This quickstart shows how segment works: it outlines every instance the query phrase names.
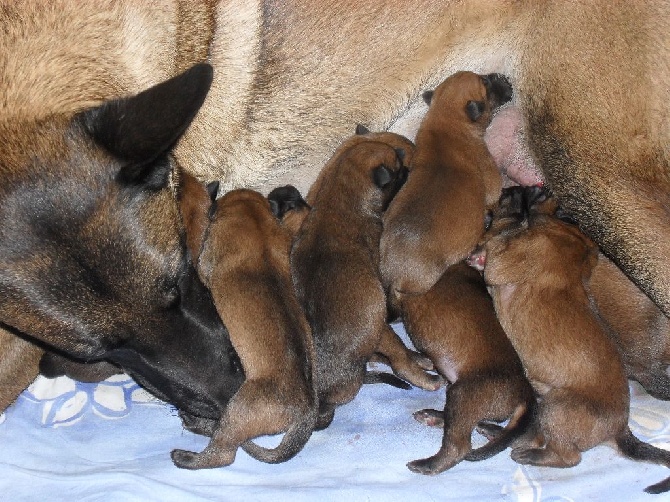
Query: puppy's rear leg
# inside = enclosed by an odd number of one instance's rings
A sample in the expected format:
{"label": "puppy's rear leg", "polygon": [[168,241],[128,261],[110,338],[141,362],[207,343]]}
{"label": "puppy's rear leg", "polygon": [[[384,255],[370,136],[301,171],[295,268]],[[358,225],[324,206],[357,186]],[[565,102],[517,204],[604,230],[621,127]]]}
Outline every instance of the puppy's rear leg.
{"label": "puppy's rear leg", "polygon": [[285,406],[280,402],[276,386],[264,381],[251,381],[247,380],[229,402],[215,431],[209,444],[201,453],[197,453],[183,450],[173,450],[171,456],[176,466],[189,469],[211,468],[229,465],[234,461],[238,447],[245,442],[258,436],[278,434],[285,431],[289,426],[291,419]]}
{"label": "puppy's rear leg", "polygon": [[418,387],[427,390],[437,390],[444,381],[439,375],[432,375],[427,373],[422,366],[418,363],[414,352],[407,348],[399,337],[388,325],[384,325],[377,347],[377,351],[389,361],[389,364],[396,375]]}
{"label": "puppy's rear leg", "polygon": [[440,450],[431,457],[410,462],[407,465],[410,470],[422,474],[434,475],[449,469],[464,459],[467,454],[472,450],[471,438],[472,430],[481,419],[487,416],[488,398],[477,391],[480,383],[467,380],[457,380],[447,388],[446,399],[443,416],[444,432]]}

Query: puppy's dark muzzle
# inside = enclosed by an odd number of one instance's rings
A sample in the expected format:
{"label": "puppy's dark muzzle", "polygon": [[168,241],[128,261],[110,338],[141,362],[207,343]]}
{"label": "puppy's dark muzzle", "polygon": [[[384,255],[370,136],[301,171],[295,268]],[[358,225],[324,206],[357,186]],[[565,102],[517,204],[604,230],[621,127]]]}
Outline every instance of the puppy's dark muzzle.
{"label": "puppy's dark muzzle", "polygon": [[505,75],[498,73],[492,73],[482,77],[487,90],[487,96],[491,104],[494,109],[510,101],[513,95],[513,89],[511,84]]}

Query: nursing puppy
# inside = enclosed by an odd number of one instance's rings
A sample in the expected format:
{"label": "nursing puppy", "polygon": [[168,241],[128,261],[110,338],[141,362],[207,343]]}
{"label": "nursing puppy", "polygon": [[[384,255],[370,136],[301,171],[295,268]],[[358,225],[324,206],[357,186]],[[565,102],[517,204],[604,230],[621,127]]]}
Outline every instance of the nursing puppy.
{"label": "nursing puppy", "polygon": [[[587,283],[589,296],[593,300],[607,333],[615,344],[622,358],[626,375],[640,383],[648,393],[659,399],[670,400],[670,377],[667,372],[667,368],[670,363],[670,320],[614,263],[600,252],[596,264]],[[565,220],[574,222],[560,207],[557,199],[547,191],[537,187],[512,187],[504,189],[495,224],[498,225],[503,216],[519,217],[524,206],[533,212],[556,216]]]}
{"label": "nursing puppy", "polygon": [[[289,267],[289,255],[292,236],[279,222],[266,198],[254,191],[242,189],[229,192],[216,201],[198,258],[198,270],[205,284],[211,289],[217,309],[228,328],[233,346],[240,358],[245,380],[239,390],[231,399],[214,430],[209,444],[201,454],[176,449],[171,456],[177,466],[191,469],[216,467],[232,464],[239,446],[256,459],[272,463],[283,462],[293,457],[304,447],[316,424],[317,403],[313,379],[313,345],[308,324],[294,294]],[[259,436],[285,433],[279,447],[269,450],[256,445],[249,440]]]}
{"label": "nursing puppy", "polygon": [[[628,427],[629,409],[629,389],[620,356],[605,332],[588,296],[585,285],[597,261],[597,246],[574,226],[539,211],[534,213],[521,198],[519,205],[513,201],[507,207],[510,211],[494,222],[483,249],[475,253],[471,262],[483,270],[485,280],[493,299],[497,315],[506,333],[520,357],[529,380],[540,397],[534,431],[516,445],[512,452],[512,458],[519,463],[542,466],[565,467],[576,465],[581,459],[581,452],[605,442],[614,441],[621,452],[632,459],[656,462],[670,467],[670,453],[642,442],[633,435]],[[646,488],[651,494],[670,490],[670,478]]]}
{"label": "nursing puppy", "polygon": [[[442,445],[438,453],[429,458],[409,462],[408,466],[412,471],[424,474],[436,474],[452,467],[462,460],[482,460],[502,451],[527,428],[532,419],[535,398],[532,389],[525,376],[521,362],[497,320],[492,301],[488,294],[481,274],[462,261],[449,267],[435,285],[424,295],[407,295],[402,302],[402,315],[407,332],[415,347],[430,358],[438,371],[448,382],[444,412],[424,409],[414,414],[416,419],[432,425],[442,424],[444,428]],[[509,418],[509,424],[493,440],[483,447],[473,450],[471,440],[472,431],[480,421],[501,422]]]}
{"label": "nursing puppy", "polygon": [[312,329],[316,353],[316,381],[319,399],[319,429],[328,426],[332,420],[335,407],[349,402],[355,397],[365,378],[366,364],[377,351],[387,358],[395,374],[416,385],[433,390],[439,387],[440,378],[426,374],[386,322],[386,298],[379,278],[378,251],[382,212],[404,181],[406,172],[401,159],[403,154],[387,144],[375,140],[357,141],[347,149],[339,149],[323,170],[318,192],[309,201],[312,208],[303,223],[291,253],[291,267],[298,296]]}
{"label": "nursing puppy", "polygon": [[512,98],[512,88],[506,78],[500,74],[480,75],[470,72],[459,72],[446,79],[434,92],[426,94],[426,101],[430,106],[416,136],[416,148],[407,182],[400,191],[384,216],[384,230],[380,244],[381,272],[391,295],[424,293],[434,285],[447,267],[464,259],[477,244],[484,231],[484,222],[487,209],[497,203],[502,187],[500,173],[484,141],[484,132],[491,121],[494,110]]}

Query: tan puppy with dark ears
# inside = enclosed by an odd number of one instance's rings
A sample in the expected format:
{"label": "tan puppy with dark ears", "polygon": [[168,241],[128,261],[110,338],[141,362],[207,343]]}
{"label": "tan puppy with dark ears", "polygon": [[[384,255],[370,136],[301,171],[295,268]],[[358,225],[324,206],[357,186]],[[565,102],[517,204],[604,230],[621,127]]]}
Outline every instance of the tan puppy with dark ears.
{"label": "tan puppy with dark ears", "polygon": [[[667,372],[670,361],[670,320],[605,254],[599,253],[597,262],[588,281],[588,291],[606,328],[606,332],[615,344],[622,358],[626,375],[640,383],[649,394],[659,399],[670,400],[670,377]],[[525,203],[534,212],[557,216],[564,220],[567,216],[554,197],[547,191],[539,188],[521,187],[511,187],[503,190],[501,213],[509,211],[512,199],[516,199],[517,208],[513,212],[520,213],[521,200],[525,199]],[[568,221],[575,221],[567,217]]]}
{"label": "tan puppy with dark ears", "polygon": [[[310,205],[302,198],[298,189],[291,185],[274,188],[267,196],[273,213],[281,220],[282,224],[293,236],[297,235],[303,222],[311,209]],[[429,360],[417,352],[409,351],[394,332],[389,333],[385,332],[376,350],[381,350],[388,354],[400,354],[394,356],[394,361],[397,366],[399,360],[405,359],[408,353],[423,369],[432,369],[432,365]],[[404,389],[409,389],[413,386],[389,373],[378,371],[366,371],[364,380],[365,384],[383,383]],[[401,137],[390,133],[369,133],[376,135],[371,137],[384,138],[398,145],[409,146],[413,145]],[[378,352],[371,359],[390,365],[389,359]],[[358,135],[369,134],[360,126],[355,130]],[[359,136],[358,141],[362,140]]]}
{"label": "tan puppy with dark ears", "polygon": [[439,377],[425,373],[386,322],[386,297],[379,278],[378,253],[382,213],[405,179],[406,172],[401,160],[405,153],[377,140],[357,141],[346,149],[339,148],[320,174],[319,190],[310,201],[312,208],[302,225],[291,254],[291,266],[298,295],[312,329],[316,352],[316,378],[319,400],[319,428],[327,427],[333,419],[335,407],[353,400],[364,381],[367,361],[378,351],[388,359],[395,374],[426,389],[437,389],[442,381]]}
{"label": "tan puppy with dark ears", "polygon": [[512,88],[506,78],[500,74],[480,75],[470,72],[459,72],[448,78],[433,91],[423,95],[430,106],[416,136],[416,149],[407,182],[392,203],[384,217],[384,230],[381,240],[381,273],[392,295],[424,293],[434,285],[448,266],[463,260],[477,244],[483,232],[486,210],[497,203],[501,189],[501,176],[484,141],[484,133],[492,118],[493,110],[512,98]]}
{"label": "tan puppy with dark ears", "polygon": [[[441,449],[430,458],[410,462],[408,466],[412,471],[424,474],[436,474],[452,467],[462,460],[482,460],[501,452],[523,433],[532,421],[535,400],[532,388],[527,380],[520,360],[497,319],[492,302],[480,273],[462,261],[449,267],[436,284],[424,295],[405,295],[402,304],[402,313],[407,333],[416,348],[430,357],[439,373],[448,380],[444,411],[424,410],[415,413],[415,418],[430,425],[443,425],[444,432]],[[483,447],[473,450],[471,441],[472,431],[482,420],[501,422],[509,418],[509,423],[497,437]]]}
{"label": "tan puppy with dark ears", "polygon": [[[604,330],[585,288],[597,260],[597,246],[576,227],[544,213],[543,206],[536,212],[526,205],[528,198],[521,197],[510,204],[501,204],[505,209],[498,222],[494,221],[486,245],[469,261],[482,269],[500,322],[521,359],[530,382],[540,397],[534,435],[527,437],[512,450],[512,458],[519,463],[542,466],[567,467],[579,464],[582,452],[605,442],[614,441],[622,453],[632,459],[656,462],[670,467],[670,453],[642,442],[633,435],[628,426],[629,408],[629,390],[620,355]],[[645,489],[651,494],[670,490],[670,477]]]}
{"label": "tan puppy with dark ears", "polygon": [[[311,435],[317,419],[317,401],[313,379],[313,345],[308,324],[294,294],[289,265],[289,255],[292,237],[272,212],[269,201],[258,192],[241,189],[229,192],[217,200],[198,260],[198,270],[207,286],[211,289],[217,309],[229,330],[233,345],[240,358],[246,380],[230,401],[212,435],[212,439],[204,451],[198,454],[181,450],[174,450],[171,457],[177,466],[194,469],[229,465],[234,460],[237,448],[241,447],[256,459],[272,463],[283,462],[295,456],[303,447]],[[249,441],[258,436],[285,433],[279,446],[269,451]]]}

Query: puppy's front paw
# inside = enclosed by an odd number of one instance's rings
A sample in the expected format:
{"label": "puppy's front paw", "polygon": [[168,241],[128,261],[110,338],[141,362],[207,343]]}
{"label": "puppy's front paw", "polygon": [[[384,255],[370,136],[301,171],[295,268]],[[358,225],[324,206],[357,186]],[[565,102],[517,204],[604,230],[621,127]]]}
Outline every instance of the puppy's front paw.
{"label": "puppy's front paw", "polygon": [[444,415],[441,411],[433,409],[423,409],[415,412],[413,416],[417,421],[425,425],[433,427],[438,427],[442,428],[444,425]]}
{"label": "puppy's front paw", "polygon": [[176,449],[171,452],[171,458],[175,466],[185,469],[195,469],[199,468],[198,463],[198,454],[194,452],[178,449]]}

